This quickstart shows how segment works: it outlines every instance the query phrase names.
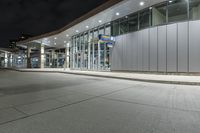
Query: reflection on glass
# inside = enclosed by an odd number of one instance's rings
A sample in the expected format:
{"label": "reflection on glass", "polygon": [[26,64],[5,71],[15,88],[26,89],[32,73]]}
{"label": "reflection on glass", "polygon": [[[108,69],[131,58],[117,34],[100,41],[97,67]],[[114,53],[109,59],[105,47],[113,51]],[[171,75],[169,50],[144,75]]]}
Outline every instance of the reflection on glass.
{"label": "reflection on glass", "polygon": [[118,21],[114,21],[112,24],[112,31],[111,29],[112,33],[112,36],[116,36],[119,35],[119,21],[117,20]]}
{"label": "reflection on glass", "polygon": [[148,9],[141,11],[139,14],[139,20],[140,24],[139,22],[140,26],[140,29],[146,28],[150,26],[150,18],[149,20],[150,16],[150,13],[149,9]]}
{"label": "reflection on glass", "polygon": [[189,11],[190,15],[190,19],[192,20],[196,20],[200,19],[200,0],[190,0],[189,2],[191,3],[189,3],[190,5]]}
{"label": "reflection on glass", "polygon": [[167,3],[163,3],[152,7],[152,25],[154,26],[164,24],[166,23],[167,9]]}
{"label": "reflection on glass", "polygon": [[138,14],[133,14],[129,16],[129,23],[128,21],[129,25],[129,31],[137,31],[138,29]]}
{"label": "reflection on glass", "polygon": [[129,26],[128,23],[128,17],[127,16],[121,19],[120,20],[120,34],[122,34],[127,33],[129,28],[127,27]]}
{"label": "reflection on glass", "polygon": [[187,8],[188,3],[187,0],[172,0],[168,2],[168,22],[173,22],[186,20],[188,19]]}

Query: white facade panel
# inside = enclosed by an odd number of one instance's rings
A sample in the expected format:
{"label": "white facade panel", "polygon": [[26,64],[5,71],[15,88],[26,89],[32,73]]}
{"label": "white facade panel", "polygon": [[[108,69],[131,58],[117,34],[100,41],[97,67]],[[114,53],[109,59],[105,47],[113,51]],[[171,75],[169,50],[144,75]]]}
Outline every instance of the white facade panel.
{"label": "white facade panel", "polygon": [[189,48],[188,39],[188,22],[183,22],[185,23],[179,23],[178,26],[178,72],[188,72],[188,49],[189,51],[188,46]]}
{"label": "white facade panel", "polygon": [[177,45],[178,47],[177,42],[177,24],[170,24],[172,25],[167,25],[167,72],[177,72]]}

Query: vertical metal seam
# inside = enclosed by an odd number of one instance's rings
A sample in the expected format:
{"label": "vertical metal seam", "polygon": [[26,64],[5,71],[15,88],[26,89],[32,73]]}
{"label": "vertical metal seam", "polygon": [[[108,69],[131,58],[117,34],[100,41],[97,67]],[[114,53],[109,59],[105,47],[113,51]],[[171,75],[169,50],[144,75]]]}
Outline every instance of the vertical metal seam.
{"label": "vertical metal seam", "polygon": [[157,38],[157,73],[159,70],[159,63],[158,65],[159,61],[159,56],[158,58],[159,54],[159,52],[158,54],[159,50],[158,52],[159,48],[158,35],[158,26],[157,29],[157,36],[156,34]]}
{"label": "vertical metal seam", "polygon": [[178,62],[179,62],[178,56],[179,54],[178,47],[179,49],[178,44],[179,42],[178,37],[179,33],[178,35],[179,25],[180,24],[176,24],[177,26],[177,30],[176,28],[177,32],[176,34],[177,34],[176,40],[177,38],[176,45],[176,49],[177,47],[176,51],[177,49],[176,53],[177,51],[176,56],[176,71],[178,74],[179,70],[178,68],[179,66]]}

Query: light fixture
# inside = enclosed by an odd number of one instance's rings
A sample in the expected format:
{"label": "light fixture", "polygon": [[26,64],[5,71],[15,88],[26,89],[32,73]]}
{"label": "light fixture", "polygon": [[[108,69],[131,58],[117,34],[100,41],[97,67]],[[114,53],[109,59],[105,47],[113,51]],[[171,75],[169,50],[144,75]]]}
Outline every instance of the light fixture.
{"label": "light fixture", "polygon": [[121,14],[118,12],[115,14],[118,16]]}
{"label": "light fixture", "polygon": [[69,37],[68,33],[67,35],[66,33],[66,37]]}
{"label": "light fixture", "polygon": [[66,43],[66,41],[63,42]]}
{"label": "light fixture", "polygon": [[149,7],[150,10],[152,10],[152,7]]}
{"label": "light fixture", "polygon": [[53,38],[56,40],[57,38],[58,37]]}
{"label": "light fixture", "polygon": [[80,30],[76,30],[77,34],[79,31]]}
{"label": "light fixture", "polygon": [[174,1],[170,0],[169,3],[172,3]]}
{"label": "light fixture", "polygon": [[68,42],[66,46],[69,47],[70,43]]}
{"label": "light fixture", "polygon": [[142,1],[141,3],[140,1],[140,6],[144,6],[145,3]]}
{"label": "light fixture", "polygon": [[56,45],[56,43],[53,44]]}
{"label": "light fixture", "polygon": [[86,26],[87,30],[89,27],[90,26]]}
{"label": "light fixture", "polygon": [[102,23],[102,20],[97,21],[100,23]]}

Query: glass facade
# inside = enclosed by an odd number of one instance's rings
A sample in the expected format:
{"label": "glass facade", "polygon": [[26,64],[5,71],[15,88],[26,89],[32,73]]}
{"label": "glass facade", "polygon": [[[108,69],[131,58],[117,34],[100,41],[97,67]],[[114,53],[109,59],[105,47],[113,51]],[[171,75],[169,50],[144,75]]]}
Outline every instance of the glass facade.
{"label": "glass facade", "polygon": [[72,55],[71,64],[74,69],[80,69],[103,70],[108,70],[110,67],[110,59],[112,48],[110,48],[106,45],[98,44],[98,36],[101,34],[112,36],[116,36],[128,33],[155,26],[164,25],[171,23],[179,22],[181,21],[196,20],[200,19],[200,0],[169,0],[152,6],[141,10],[118,19],[90,30],[83,33],[78,34],[72,37],[72,41],[71,54]]}
{"label": "glass facade", "polygon": [[189,12],[190,20],[196,20],[200,19],[200,0],[190,0],[189,3]]}
{"label": "glass facade", "polygon": [[110,54],[111,48],[105,43],[100,43],[98,38],[100,34],[110,36],[111,34],[111,27],[110,23],[108,24],[102,25],[96,28],[90,30],[83,33],[81,33],[72,37],[71,56],[72,54],[71,66],[73,66],[73,69],[90,70],[109,70],[110,66],[109,64],[110,58]]}
{"label": "glass facade", "polygon": [[113,21],[111,27],[111,34],[112,36],[116,36],[130,32],[131,32],[154,26],[162,25],[170,23],[180,22],[181,21],[196,20],[200,19],[200,0],[170,0],[165,2],[159,3],[157,4],[142,10],[126,16],[122,18]]}

